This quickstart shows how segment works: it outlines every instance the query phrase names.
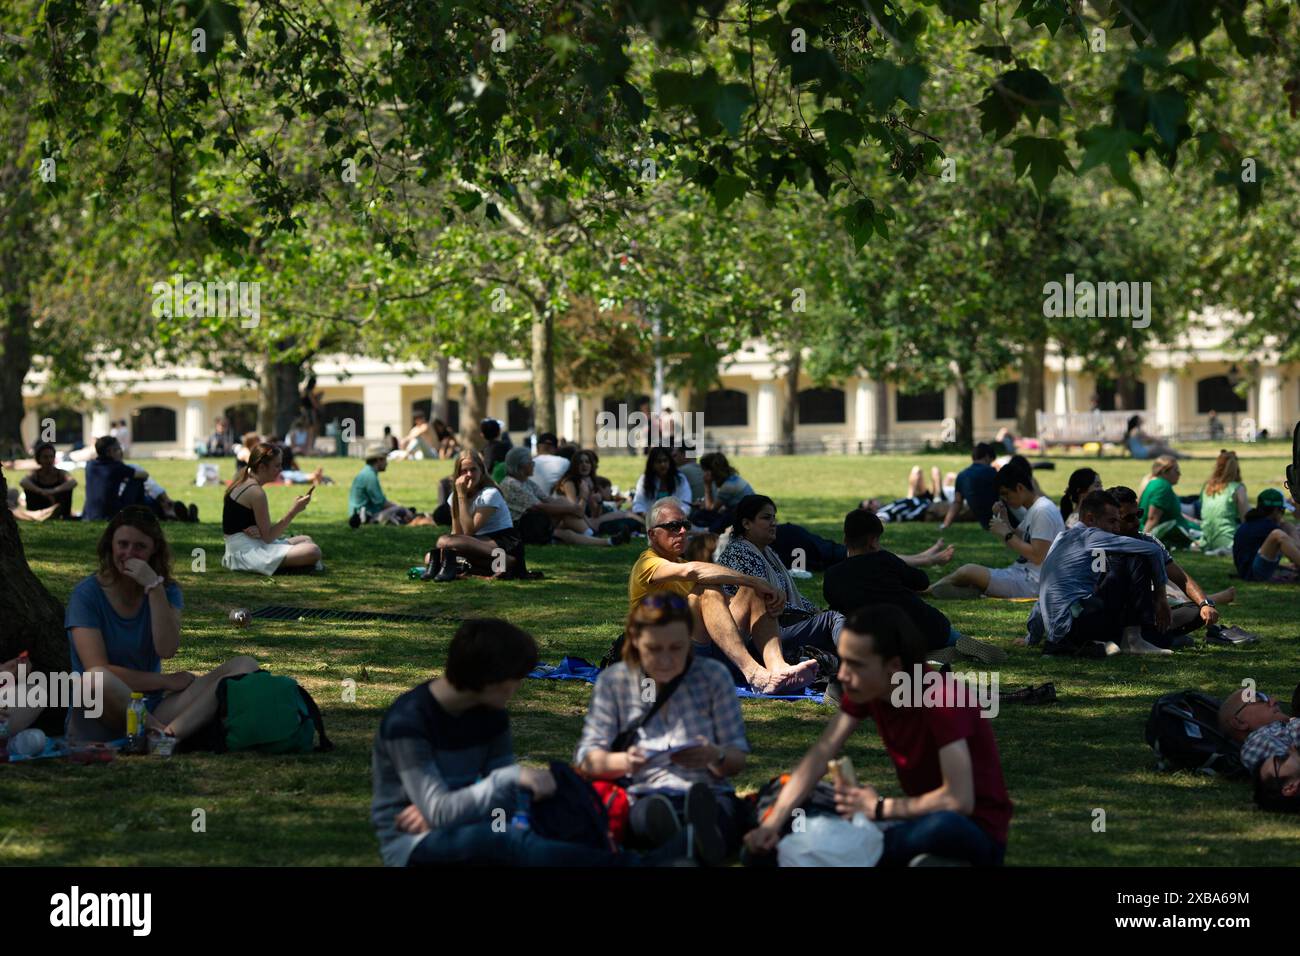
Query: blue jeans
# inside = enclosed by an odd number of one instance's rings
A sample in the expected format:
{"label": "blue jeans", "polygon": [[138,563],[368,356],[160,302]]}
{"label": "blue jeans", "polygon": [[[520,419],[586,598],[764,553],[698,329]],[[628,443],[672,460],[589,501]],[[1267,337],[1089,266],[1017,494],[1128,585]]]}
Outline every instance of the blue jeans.
{"label": "blue jeans", "polygon": [[1250,573],[1247,580],[1262,582],[1269,582],[1279,566],[1281,561],[1281,554],[1275,559],[1268,559],[1256,552],[1250,567]]}
{"label": "blue jeans", "polygon": [[478,822],[434,829],[416,845],[408,860],[408,866],[433,866],[469,864],[523,866],[563,866],[586,867],[635,865],[643,861],[636,855],[610,852],[576,844],[547,839],[532,831],[508,826],[504,832],[494,832],[491,819]]}
{"label": "blue jeans", "polygon": [[1005,846],[997,843],[969,817],[950,811],[942,811],[894,824],[884,829],[884,851],[878,866],[906,866],[916,856],[927,853],[967,862],[975,866],[1001,866],[1005,852]]}

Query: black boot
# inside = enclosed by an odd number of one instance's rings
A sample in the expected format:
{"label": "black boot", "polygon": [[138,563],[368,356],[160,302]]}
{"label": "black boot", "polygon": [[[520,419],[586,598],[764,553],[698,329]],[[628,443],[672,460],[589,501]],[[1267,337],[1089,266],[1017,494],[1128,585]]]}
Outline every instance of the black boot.
{"label": "black boot", "polygon": [[457,558],[454,549],[439,549],[440,569],[432,579],[436,582],[447,582],[456,580],[458,572]]}

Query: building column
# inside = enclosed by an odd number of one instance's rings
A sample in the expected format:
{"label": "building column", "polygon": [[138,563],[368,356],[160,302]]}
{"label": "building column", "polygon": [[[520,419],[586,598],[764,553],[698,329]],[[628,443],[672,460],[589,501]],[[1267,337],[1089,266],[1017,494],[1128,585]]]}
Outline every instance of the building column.
{"label": "building column", "polygon": [[557,423],[560,438],[578,442],[581,432],[580,396],[575,392],[563,393],[561,398],[559,419]]}
{"label": "building column", "polygon": [[755,436],[759,453],[769,451],[777,444],[779,425],[777,385],[774,381],[759,381],[759,387],[756,406],[756,432]]}
{"label": "building column", "polygon": [[384,426],[390,426],[394,434],[404,434],[403,423],[406,417],[403,406],[401,385],[372,384],[363,386],[362,402],[364,407],[366,435],[354,437],[377,440],[382,436]]}
{"label": "building column", "polygon": [[869,452],[876,449],[879,438],[881,421],[884,416],[879,389],[874,381],[861,377],[857,382],[855,393],[855,428],[854,437],[863,452]]}
{"label": "building column", "polygon": [[1267,430],[1271,437],[1284,437],[1289,434],[1290,428],[1285,416],[1283,381],[1280,370],[1276,365],[1264,367],[1261,371],[1259,383],[1259,402],[1257,426],[1259,430]]}
{"label": "building column", "polygon": [[1159,432],[1171,440],[1175,439],[1179,428],[1179,385],[1177,375],[1171,370],[1166,369],[1161,372],[1157,383],[1156,396],[1156,424]]}
{"label": "building column", "polygon": [[100,410],[96,409],[90,414],[90,434],[85,437],[85,444],[92,447],[96,439],[109,434],[111,427],[111,418],[108,409]]}
{"label": "building column", "polygon": [[206,444],[207,435],[205,434],[206,412],[206,403],[203,399],[195,397],[189,397],[185,408],[184,447],[183,451],[186,457],[196,454],[195,450],[198,446]]}

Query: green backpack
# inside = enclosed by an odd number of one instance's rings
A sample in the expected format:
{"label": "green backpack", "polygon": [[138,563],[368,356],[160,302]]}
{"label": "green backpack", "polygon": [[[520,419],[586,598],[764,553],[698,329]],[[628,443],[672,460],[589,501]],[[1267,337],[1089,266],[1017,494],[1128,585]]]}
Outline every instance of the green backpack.
{"label": "green backpack", "polygon": [[[260,670],[251,673],[222,679],[217,689],[219,726],[224,733],[221,750],[233,751],[250,750],[269,754],[306,753],[333,750],[333,745],[326,736],[320,711],[314,700],[294,679]],[[319,747],[312,748],[316,733],[320,739]]]}

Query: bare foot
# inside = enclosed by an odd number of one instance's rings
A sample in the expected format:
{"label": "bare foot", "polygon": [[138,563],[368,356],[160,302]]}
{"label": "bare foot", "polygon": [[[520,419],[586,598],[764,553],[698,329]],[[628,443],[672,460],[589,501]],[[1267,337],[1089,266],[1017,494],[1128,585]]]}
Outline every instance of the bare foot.
{"label": "bare foot", "polygon": [[1232,586],[1217,594],[1213,595],[1216,605],[1224,605],[1233,603],[1236,599],[1237,593],[1235,586]]}
{"label": "bare foot", "polygon": [[783,670],[775,672],[778,682],[777,693],[797,693],[801,691],[815,680],[818,672],[818,663],[814,660],[809,660],[790,666]]}

